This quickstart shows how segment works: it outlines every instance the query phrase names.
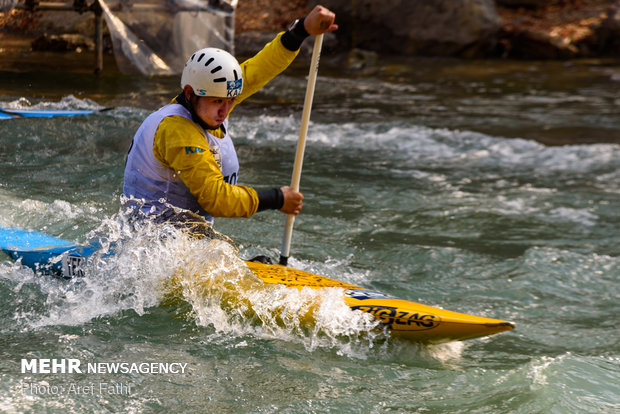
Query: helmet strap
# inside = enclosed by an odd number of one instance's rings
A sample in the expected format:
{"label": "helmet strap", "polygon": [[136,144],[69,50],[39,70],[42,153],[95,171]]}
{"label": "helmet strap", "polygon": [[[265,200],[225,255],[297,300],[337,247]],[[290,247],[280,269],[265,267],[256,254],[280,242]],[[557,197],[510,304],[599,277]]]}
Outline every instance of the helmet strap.
{"label": "helmet strap", "polygon": [[190,112],[193,121],[199,125],[205,130],[213,130],[200,118],[196,112],[192,103],[192,100],[194,97],[199,98],[193,91],[189,100],[186,97],[184,92],[181,92],[176,98],[177,103],[181,104],[184,107]]}

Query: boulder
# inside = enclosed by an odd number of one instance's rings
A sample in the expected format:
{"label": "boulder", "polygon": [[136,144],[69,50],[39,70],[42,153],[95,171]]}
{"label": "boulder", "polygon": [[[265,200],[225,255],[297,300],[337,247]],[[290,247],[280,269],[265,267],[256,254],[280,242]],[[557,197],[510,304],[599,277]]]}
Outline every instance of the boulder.
{"label": "boulder", "polygon": [[579,50],[576,46],[553,37],[546,33],[542,32],[524,29],[526,30],[518,30],[509,34],[506,38],[508,39],[509,45],[504,53],[511,58],[522,59],[567,59],[577,57]]}
{"label": "boulder", "polygon": [[568,59],[593,57],[606,55],[620,56],[620,7],[620,0],[614,0],[614,6],[600,2],[584,2],[577,5],[563,4],[553,7],[549,6],[544,10],[528,12],[510,10],[503,8],[499,10],[505,22],[500,35],[500,46],[497,54],[507,58],[544,59]]}
{"label": "boulder", "polygon": [[495,0],[498,5],[506,7],[517,8],[540,8],[551,5],[559,3],[559,0]]}
{"label": "boulder", "polygon": [[49,51],[62,52],[75,51],[79,52],[86,51],[93,51],[95,48],[94,40],[81,34],[67,34],[53,35],[43,34],[32,41],[31,45],[33,50],[42,51]]}
{"label": "boulder", "polygon": [[494,0],[365,0],[309,0],[308,5],[309,9],[319,3],[333,10],[337,15],[339,45],[350,49],[357,48],[375,51],[385,54],[438,56],[482,57],[495,48],[501,26],[500,18],[497,12]]}
{"label": "boulder", "polygon": [[618,57],[620,56],[620,0],[617,0],[615,4],[610,8],[607,14],[607,18],[603,22],[597,33],[599,40],[599,48],[598,52],[605,55],[610,55]]}

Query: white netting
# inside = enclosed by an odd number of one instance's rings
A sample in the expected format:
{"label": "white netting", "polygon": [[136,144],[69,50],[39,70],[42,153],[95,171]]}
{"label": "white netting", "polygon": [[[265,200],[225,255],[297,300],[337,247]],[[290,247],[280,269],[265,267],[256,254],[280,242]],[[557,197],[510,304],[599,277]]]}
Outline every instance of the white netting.
{"label": "white netting", "polygon": [[17,5],[18,1],[19,0],[0,0],[0,12],[3,12],[8,11],[15,7]]}
{"label": "white netting", "polygon": [[215,47],[234,52],[234,16],[237,0],[99,0],[111,35],[116,61],[120,70],[125,73],[140,73],[146,75],[167,75],[181,73],[186,59],[196,50],[206,47]]}

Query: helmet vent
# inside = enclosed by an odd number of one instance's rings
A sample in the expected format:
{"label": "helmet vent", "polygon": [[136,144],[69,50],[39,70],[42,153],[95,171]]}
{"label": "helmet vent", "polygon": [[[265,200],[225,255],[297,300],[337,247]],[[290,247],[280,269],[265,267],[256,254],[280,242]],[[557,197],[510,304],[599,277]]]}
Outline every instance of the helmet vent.
{"label": "helmet vent", "polygon": [[217,78],[212,81],[216,83],[222,82],[225,82],[226,80],[226,78],[224,77],[220,78]]}
{"label": "helmet vent", "polygon": [[197,61],[198,62],[199,62],[204,58],[205,54],[206,53],[202,53],[199,57]]}
{"label": "helmet vent", "polygon": [[214,60],[214,58],[212,57],[208,59],[207,62],[205,62],[204,66],[206,67],[210,65]]}
{"label": "helmet vent", "polygon": [[212,75],[213,74],[221,70],[222,70],[222,66],[219,66],[215,67],[215,68],[211,70]]}
{"label": "helmet vent", "polygon": [[234,70],[233,69],[234,79],[236,80],[240,79],[238,77],[237,71],[235,70]]}

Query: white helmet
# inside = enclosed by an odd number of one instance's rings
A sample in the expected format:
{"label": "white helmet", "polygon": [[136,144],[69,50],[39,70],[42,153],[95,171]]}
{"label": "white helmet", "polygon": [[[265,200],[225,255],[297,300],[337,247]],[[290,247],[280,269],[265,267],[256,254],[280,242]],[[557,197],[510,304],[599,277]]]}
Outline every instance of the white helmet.
{"label": "white helmet", "polygon": [[230,98],[238,96],[241,93],[243,85],[242,70],[236,59],[230,54],[223,50],[215,48],[205,48],[197,51],[189,58],[185,65],[181,79],[181,89],[187,85],[191,86],[195,94],[199,96],[205,96]]}

